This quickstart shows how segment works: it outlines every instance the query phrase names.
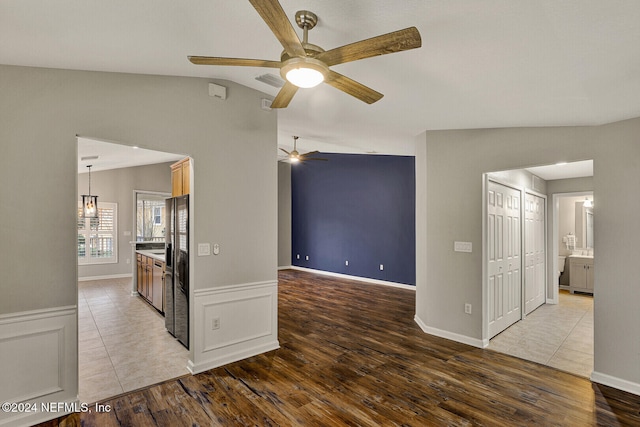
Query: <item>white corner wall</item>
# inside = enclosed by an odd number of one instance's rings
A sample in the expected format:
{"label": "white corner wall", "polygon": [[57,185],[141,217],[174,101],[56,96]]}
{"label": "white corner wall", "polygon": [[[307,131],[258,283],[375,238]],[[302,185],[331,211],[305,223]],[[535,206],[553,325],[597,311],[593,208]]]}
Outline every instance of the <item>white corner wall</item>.
{"label": "white corner wall", "polygon": [[279,268],[286,268],[291,266],[292,254],[292,220],[291,177],[291,164],[286,162],[278,162],[278,264]]}
{"label": "white corner wall", "polygon": [[[640,285],[634,263],[636,242],[640,241],[640,227],[635,226],[640,208],[640,198],[631,196],[640,183],[640,144],[636,141],[640,131],[640,118],[595,127],[525,128],[491,129],[426,132],[419,136],[416,149],[417,165],[425,164],[426,173],[417,175],[417,194],[424,199],[424,207],[418,206],[418,218],[416,316],[427,329],[446,337],[465,337],[462,341],[483,343],[482,316],[483,289],[482,280],[482,175],[489,172],[552,164],[560,160],[571,161],[593,159],[595,174],[593,180],[596,222],[595,238],[598,242],[595,297],[594,380],[640,394],[640,327],[640,311],[636,308],[640,303]],[[455,253],[452,244],[456,240],[473,242],[473,253]],[[464,303],[474,304],[473,316],[464,314]]]}
{"label": "white corner wall", "polygon": [[[227,100],[208,96],[208,79],[46,69],[0,65],[0,145],[2,149],[0,173],[0,252],[3,256],[0,286],[0,323],[14,322],[16,317],[26,322],[24,330],[31,335],[31,314],[52,311],[64,317],[64,343],[65,353],[50,348],[53,335],[44,333],[42,341],[7,338],[6,328],[0,330],[2,357],[14,354],[24,344],[33,354],[27,357],[0,360],[5,369],[0,371],[0,394],[9,399],[23,398],[34,401],[53,385],[52,379],[65,366],[65,379],[58,381],[61,390],[45,398],[62,400],[77,396],[77,368],[77,317],[65,315],[77,306],[76,217],[77,161],[76,134],[161,151],[186,154],[193,158],[193,208],[190,214],[194,238],[191,242],[191,301],[195,304],[194,294],[206,293],[213,299],[238,287],[252,294],[252,304],[233,307],[260,311],[261,316],[234,314],[222,320],[220,330],[214,333],[205,316],[193,317],[191,325],[191,364],[202,366],[212,360],[230,360],[278,346],[275,323],[268,335],[257,333],[266,317],[275,318],[278,306],[254,287],[254,283],[269,283],[272,289],[277,281],[277,113],[260,109],[262,93],[230,82],[215,82],[227,87]],[[234,335],[242,344],[221,348],[215,358],[194,351],[217,334]],[[24,379],[29,386],[14,396],[12,383],[4,379],[12,372],[33,372],[33,378]],[[199,242],[220,244],[220,255],[197,257],[193,249]],[[8,425],[30,425],[35,421],[9,414]],[[35,362],[45,371],[29,370]]]}

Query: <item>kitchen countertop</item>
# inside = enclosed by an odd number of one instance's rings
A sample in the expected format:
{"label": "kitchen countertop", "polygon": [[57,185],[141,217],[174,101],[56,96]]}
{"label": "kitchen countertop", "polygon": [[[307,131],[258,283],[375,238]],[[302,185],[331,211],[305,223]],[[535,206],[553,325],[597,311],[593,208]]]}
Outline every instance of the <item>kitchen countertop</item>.
{"label": "kitchen countertop", "polygon": [[[157,260],[161,260],[159,261],[165,262],[165,254],[164,250],[161,250],[151,249],[149,250],[136,250],[136,252],[154,259]],[[158,252],[162,252],[159,255]]]}

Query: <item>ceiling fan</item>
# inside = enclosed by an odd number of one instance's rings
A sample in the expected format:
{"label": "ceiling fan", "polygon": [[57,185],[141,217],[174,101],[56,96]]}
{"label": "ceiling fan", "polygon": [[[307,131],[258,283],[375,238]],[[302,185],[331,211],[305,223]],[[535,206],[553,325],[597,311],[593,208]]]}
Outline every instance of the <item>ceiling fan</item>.
{"label": "ceiling fan", "polygon": [[278,0],[249,0],[284,48],[279,61],[253,59],[195,56],[187,56],[193,64],[204,65],[216,65],[262,67],[279,68],[281,75],[286,81],[271,104],[271,108],[286,108],[299,88],[310,88],[324,82],[370,105],[382,98],[383,94],[334,71],[330,70],[331,66],[367,58],[421,47],[421,37],[415,26],[346,45],[326,51],[319,46],[308,43],[308,31],[314,28],[318,19],[314,13],[304,10],[296,12],[296,24],[303,29],[303,41],[300,40]]}
{"label": "ceiling fan", "polygon": [[329,159],[310,157],[320,152],[318,150],[314,151],[303,154],[300,154],[297,150],[297,140],[300,138],[297,136],[293,136],[294,142],[294,146],[292,151],[290,152],[282,148],[279,149],[287,154],[287,157],[282,160],[287,160],[291,163],[305,162],[306,161],[313,160],[326,161]]}

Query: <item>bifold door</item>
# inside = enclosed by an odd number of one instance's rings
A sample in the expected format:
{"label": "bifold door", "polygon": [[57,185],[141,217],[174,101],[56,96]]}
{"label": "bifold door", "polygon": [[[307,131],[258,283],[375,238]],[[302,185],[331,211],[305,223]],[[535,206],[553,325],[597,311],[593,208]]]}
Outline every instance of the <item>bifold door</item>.
{"label": "bifold door", "polygon": [[535,195],[527,193],[525,196],[525,264],[525,314],[529,314],[541,305],[546,301],[545,287],[546,267],[545,234],[545,199]]}
{"label": "bifold door", "polygon": [[521,319],[522,313],[521,240],[522,233],[521,226],[521,194],[519,190],[489,181],[487,197],[487,222],[488,295],[489,339]]}

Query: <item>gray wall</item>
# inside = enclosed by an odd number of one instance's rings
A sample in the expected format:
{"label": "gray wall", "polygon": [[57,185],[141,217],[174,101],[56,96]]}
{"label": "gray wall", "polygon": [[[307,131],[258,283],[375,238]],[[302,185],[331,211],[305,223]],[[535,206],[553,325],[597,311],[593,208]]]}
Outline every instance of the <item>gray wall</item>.
{"label": "gray wall", "polygon": [[[78,265],[78,278],[110,275],[133,274],[132,248],[129,242],[135,240],[136,228],[134,221],[134,208],[133,196],[134,190],[171,193],[171,175],[170,166],[173,162],[96,172],[91,172],[91,187],[92,193],[98,195],[98,202],[113,202],[118,204],[118,264]],[[80,173],[78,177],[78,194],[86,194],[88,187],[88,173]],[[125,230],[132,233],[128,236],[124,235]],[[130,264],[126,263],[129,258]]]}
{"label": "gray wall", "polygon": [[76,134],[163,151],[190,155],[193,159],[193,194],[195,206],[192,217],[197,242],[220,243],[220,256],[194,257],[192,280],[196,289],[273,280],[277,278],[277,226],[276,113],[260,109],[261,93],[230,82],[217,82],[228,87],[226,102],[208,95],[208,79],[137,75],[0,66],[0,144],[2,148],[0,185],[0,251],[2,255],[0,314],[77,304],[76,235],[75,231],[77,175]]}
{"label": "gray wall", "polygon": [[292,228],[291,223],[292,219],[291,200],[291,164],[284,162],[278,162],[278,266],[283,267],[291,266],[291,257],[292,237],[291,232]]}
{"label": "gray wall", "polygon": [[490,173],[489,177],[503,184],[509,184],[527,190],[532,190],[542,194],[546,194],[546,187],[547,189],[546,181],[539,177],[534,175],[530,172],[522,169],[514,170],[495,172]]}
{"label": "gray wall", "polygon": [[576,178],[556,180],[551,180],[547,181],[547,194],[550,196],[557,193],[567,193],[587,191],[593,191],[593,177],[584,177],[580,178]]}
{"label": "gray wall", "polygon": [[[567,245],[562,240],[563,237],[569,234],[577,235],[576,224],[576,202],[584,200],[584,196],[578,196],[576,197],[563,197],[559,199],[558,220],[558,238],[555,243],[558,248],[558,254],[564,256],[571,255],[571,250],[567,250]],[[578,242],[579,246],[582,242]]]}
{"label": "gray wall", "polygon": [[[640,208],[640,197],[628,197],[640,184],[640,118],[625,121],[596,127],[522,128],[444,131],[425,132],[417,138],[417,165],[424,164],[425,172],[417,174],[418,211],[418,253],[418,265],[416,314],[428,327],[477,339],[483,339],[482,310],[474,310],[473,315],[464,314],[464,302],[471,302],[476,308],[483,305],[482,258],[482,178],[484,173],[556,163],[561,160],[574,161],[593,159],[595,174],[593,181],[596,220],[595,239],[598,243],[598,258],[595,273],[595,369],[598,373],[638,384],[640,380],[640,312],[640,288],[636,265],[637,252],[635,247],[640,239],[640,227],[635,226]],[[473,242],[474,253],[468,254],[452,252],[455,239]]]}

